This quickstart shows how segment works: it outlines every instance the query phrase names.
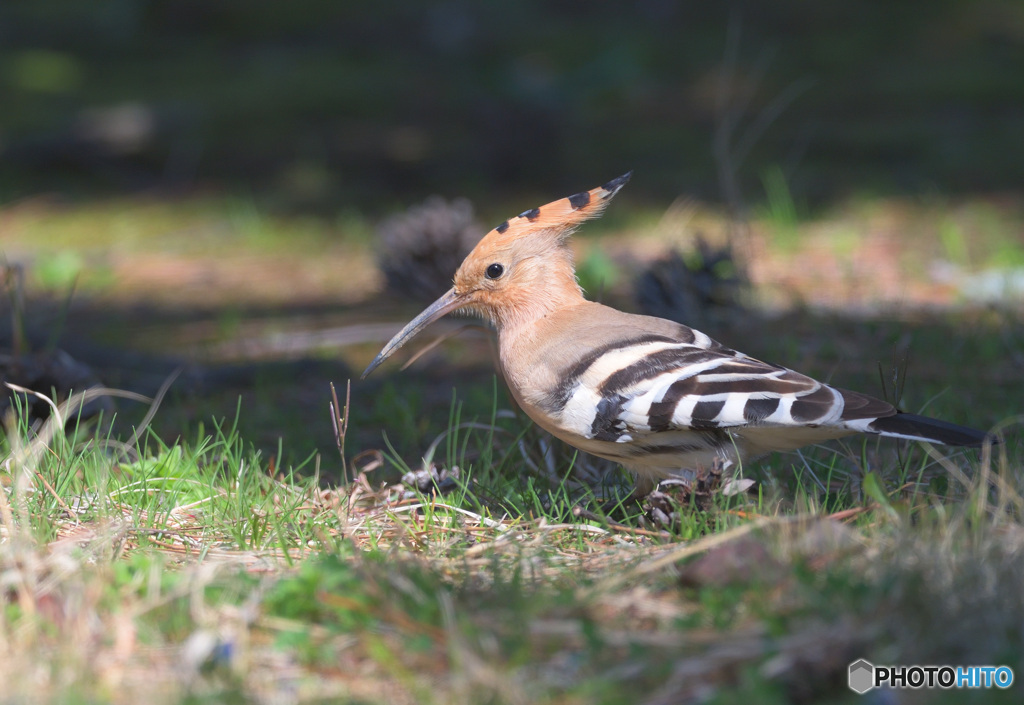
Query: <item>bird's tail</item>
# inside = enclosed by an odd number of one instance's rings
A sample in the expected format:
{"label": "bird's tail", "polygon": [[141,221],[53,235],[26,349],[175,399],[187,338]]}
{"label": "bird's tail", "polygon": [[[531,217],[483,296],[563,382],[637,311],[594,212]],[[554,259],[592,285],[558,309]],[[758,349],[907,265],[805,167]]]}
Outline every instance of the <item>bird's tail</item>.
{"label": "bird's tail", "polygon": [[955,446],[977,447],[982,445],[987,438],[995,439],[985,432],[927,417],[908,413],[898,412],[893,415],[878,418],[868,424],[867,428],[869,432],[879,433],[883,435]]}

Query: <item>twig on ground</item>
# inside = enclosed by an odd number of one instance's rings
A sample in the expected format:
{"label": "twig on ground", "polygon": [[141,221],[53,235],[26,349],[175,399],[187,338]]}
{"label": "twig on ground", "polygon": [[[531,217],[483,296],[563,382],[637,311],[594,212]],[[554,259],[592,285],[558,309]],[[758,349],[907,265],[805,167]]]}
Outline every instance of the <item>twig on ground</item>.
{"label": "twig on ground", "polygon": [[342,476],[345,483],[349,482],[345,452],[345,443],[350,417],[351,379],[346,383],[346,398],[344,409],[340,410],[340,406],[334,383],[330,382],[331,400],[329,406],[332,426],[342,463]]}

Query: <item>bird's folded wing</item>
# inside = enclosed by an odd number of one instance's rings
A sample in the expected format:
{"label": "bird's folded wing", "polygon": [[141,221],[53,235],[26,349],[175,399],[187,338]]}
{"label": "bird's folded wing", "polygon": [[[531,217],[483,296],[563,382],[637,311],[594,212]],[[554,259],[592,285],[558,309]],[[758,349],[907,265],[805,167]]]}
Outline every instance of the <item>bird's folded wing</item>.
{"label": "bird's folded wing", "polygon": [[848,420],[890,415],[896,410],[881,400],[835,389],[794,371],[754,359],[720,346],[704,347],[683,343],[653,342],[642,349],[621,352],[615,369],[597,364],[581,375],[564,408],[573,416],[582,435],[599,441],[628,442],[649,434],[675,430],[709,430],[750,426],[767,427],[826,426],[841,425]]}

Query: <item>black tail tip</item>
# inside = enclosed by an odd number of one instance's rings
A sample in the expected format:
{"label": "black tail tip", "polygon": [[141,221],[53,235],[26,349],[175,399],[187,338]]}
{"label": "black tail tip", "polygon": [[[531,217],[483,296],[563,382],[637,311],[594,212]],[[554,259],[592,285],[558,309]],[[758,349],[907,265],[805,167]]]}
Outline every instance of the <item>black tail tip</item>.
{"label": "black tail tip", "polygon": [[973,447],[981,447],[986,441],[996,443],[996,438],[990,433],[924,416],[900,412],[892,416],[879,418],[871,423],[871,427],[883,434],[915,438],[952,446]]}

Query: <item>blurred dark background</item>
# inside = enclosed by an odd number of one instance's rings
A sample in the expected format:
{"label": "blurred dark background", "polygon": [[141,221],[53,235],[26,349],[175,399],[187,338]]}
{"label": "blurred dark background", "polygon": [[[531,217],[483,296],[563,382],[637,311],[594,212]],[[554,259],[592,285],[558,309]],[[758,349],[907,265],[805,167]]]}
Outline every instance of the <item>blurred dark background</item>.
{"label": "blurred dark background", "polygon": [[325,210],[355,205],[382,209],[432,193],[463,194],[480,201],[501,189],[540,195],[581,188],[632,168],[638,172],[634,193],[652,200],[688,193],[707,199],[721,199],[723,156],[740,189],[759,190],[765,168],[782,167],[793,192],[812,204],[852,193],[987,192],[1018,188],[1024,180],[1024,7],[1020,0],[947,0],[708,2],[649,0],[634,2],[360,2],[252,0],[7,0],[0,7],[0,203],[45,191],[78,196],[141,190],[247,189],[279,209]]}
{"label": "blurred dark background", "polygon": [[[576,241],[584,250],[593,233],[614,233],[580,260],[583,283],[607,302],[636,311],[632,278],[656,256],[703,228],[669,207],[682,194],[721,222],[723,213],[748,219],[759,241],[757,305],[770,287],[798,289],[810,304],[843,301],[849,319],[795,309],[784,322],[750,309],[715,327],[696,305],[675,314],[742,350],[876,394],[877,362],[899,348],[921,350],[907,404],[950,419],[982,426],[1019,410],[1022,326],[975,316],[912,322],[885,309],[888,301],[939,307],[956,301],[974,270],[1024,264],[1024,3],[1019,0],[680,2],[347,2],[312,0],[4,0],[0,5],[0,258],[24,272],[25,296],[9,276],[0,314],[0,351],[17,350],[19,324],[38,375],[10,378],[41,389],[82,387],[79,370],[111,386],[154,394],[173,369],[184,366],[153,426],[170,441],[211,418],[238,418],[243,435],[274,456],[280,438],[302,456],[309,448],[336,455],[327,413],[328,383],[354,378],[388,337],[423,306],[407,291],[387,291],[423,269],[416,246],[434,236],[438,294],[453,266],[444,228],[469,243],[506,216],[634,170],[627,197]],[[415,458],[447,424],[454,385],[470,419],[492,409],[493,373],[486,336],[476,333],[446,343],[403,372],[396,362],[353,387],[354,416],[348,451],[381,447],[382,428],[403,456]],[[418,205],[431,194],[468,197],[476,214],[461,206]],[[130,429],[146,408],[122,403],[118,418]],[[977,384],[979,369],[1000,383]],[[408,266],[389,269],[404,249]],[[413,206],[403,221],[384,218]],[[434,233],[425,212],[439,212]]]}

